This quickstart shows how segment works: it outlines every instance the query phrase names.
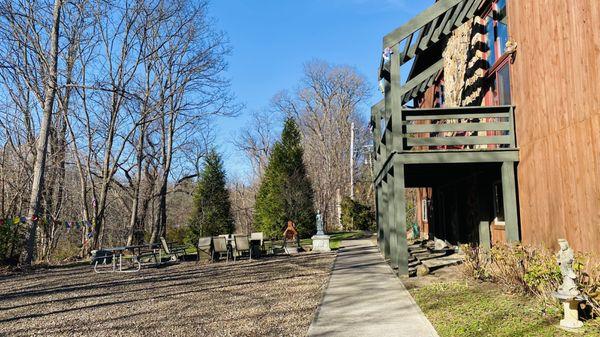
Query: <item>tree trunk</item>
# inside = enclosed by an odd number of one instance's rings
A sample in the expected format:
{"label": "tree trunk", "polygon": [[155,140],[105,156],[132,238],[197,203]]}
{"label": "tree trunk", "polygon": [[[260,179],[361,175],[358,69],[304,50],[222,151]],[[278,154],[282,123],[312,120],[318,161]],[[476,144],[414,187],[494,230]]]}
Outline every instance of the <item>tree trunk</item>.
{"label": "tree trunk", "polygon": [[48,78],[45,87],[45,97],[43,111],[43,115],[36,147],[37,148],[33,174],[33,180],[27,218],[29,228],[26,237],[27,247],[21,257],[21,264],[30,265],[35,258],[37,227],[37,221],[35,218],[39,212],[41,200],[41,193],[43,189],[45,164],[47,152],[49,129],[51,122],[53,107],[57,84],[58,46],[60,19],[62,0],[55,0],[53,11],[53,24],[51,33],[50,68],[48,74]]}

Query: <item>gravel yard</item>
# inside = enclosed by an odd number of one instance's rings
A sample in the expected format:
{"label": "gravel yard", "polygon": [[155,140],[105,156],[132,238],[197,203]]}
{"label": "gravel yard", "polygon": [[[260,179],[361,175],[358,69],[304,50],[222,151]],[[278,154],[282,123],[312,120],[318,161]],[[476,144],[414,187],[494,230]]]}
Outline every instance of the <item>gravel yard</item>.
{"label": "gravel yard", "polygon": [[284,256],[232,263],[199,264],[186,262],[161,268],[144,269],[138,273],[94,274],[90,265],[37,271],[33,273],[0,277],[0,336],[192,336],[305,336],[328,279],[335,254],[306,254],[290,257]]}

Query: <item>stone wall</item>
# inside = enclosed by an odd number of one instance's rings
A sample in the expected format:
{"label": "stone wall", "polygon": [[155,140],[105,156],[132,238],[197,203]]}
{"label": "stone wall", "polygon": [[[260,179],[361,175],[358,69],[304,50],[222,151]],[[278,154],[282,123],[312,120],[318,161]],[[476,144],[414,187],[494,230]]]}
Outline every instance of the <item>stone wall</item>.
{"label": "stone wall", "polygon": [[484,38],[483,31],[484,27],[481,23],[481,19],[476,17],[454,30],[448,41],[447,46],[443,52],[444,68],[445,107],[454,107],[476,105],[481,105],[484,92],[482,85],[482,79],[485,74],[484,61]]}

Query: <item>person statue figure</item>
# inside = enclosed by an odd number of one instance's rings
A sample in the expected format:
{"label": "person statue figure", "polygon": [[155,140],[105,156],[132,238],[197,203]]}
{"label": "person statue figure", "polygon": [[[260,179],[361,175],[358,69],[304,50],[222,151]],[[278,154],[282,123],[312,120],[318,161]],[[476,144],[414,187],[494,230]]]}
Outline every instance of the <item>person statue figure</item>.
{"label": "person statue figure", "polygon": [[579,291],[575,282],[577,276],[573,270],[574,254],[573,250],[569,246],[567,240],[563,239],[559,239],[558,241],[560,248],[559,252],[556,254],[557,262],[559,265],[563,281],[557,292],[562,295],[566,295],[575,297],[579,295]]}
{"label": "person statue figure", "polygon": [[317,211],[316,218],[316,223],[317,231],[316,235],[312,236],[312,252],[330,252],[330,245],[329,241],[330,237],[324,233],[324,228],[322,215],[321,215],[320,211]]}
{"label": "person statue figure", "polygon": [[320,213],[320,211],[317,211],[316,218],[316,222],[317,234],[315,234],[320,236],[325,235],[324,233],[324,229],[322,216]]}

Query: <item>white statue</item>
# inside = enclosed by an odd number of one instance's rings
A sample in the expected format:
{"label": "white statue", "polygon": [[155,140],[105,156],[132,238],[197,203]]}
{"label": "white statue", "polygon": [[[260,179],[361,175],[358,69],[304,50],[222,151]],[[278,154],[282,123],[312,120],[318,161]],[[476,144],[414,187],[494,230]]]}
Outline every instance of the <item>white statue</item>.
{"label": "white statue", "polygon": [[557,259],[560,269],[563,281],[557,292],[562,295],[566,295],[575,297],[579,295],[579,291],[575,282],[577,276],[573,270],[574,254],[573,250],[569,246],[567,240],[563,239],[559,239],[558,241],[560,248],[559,252],[556,255]]}
{"label": "white statue", "polygon": [[322,216],[320,213],[320,211],[317,211],[316,218],[317,235],[324,235],[324,232]]}

